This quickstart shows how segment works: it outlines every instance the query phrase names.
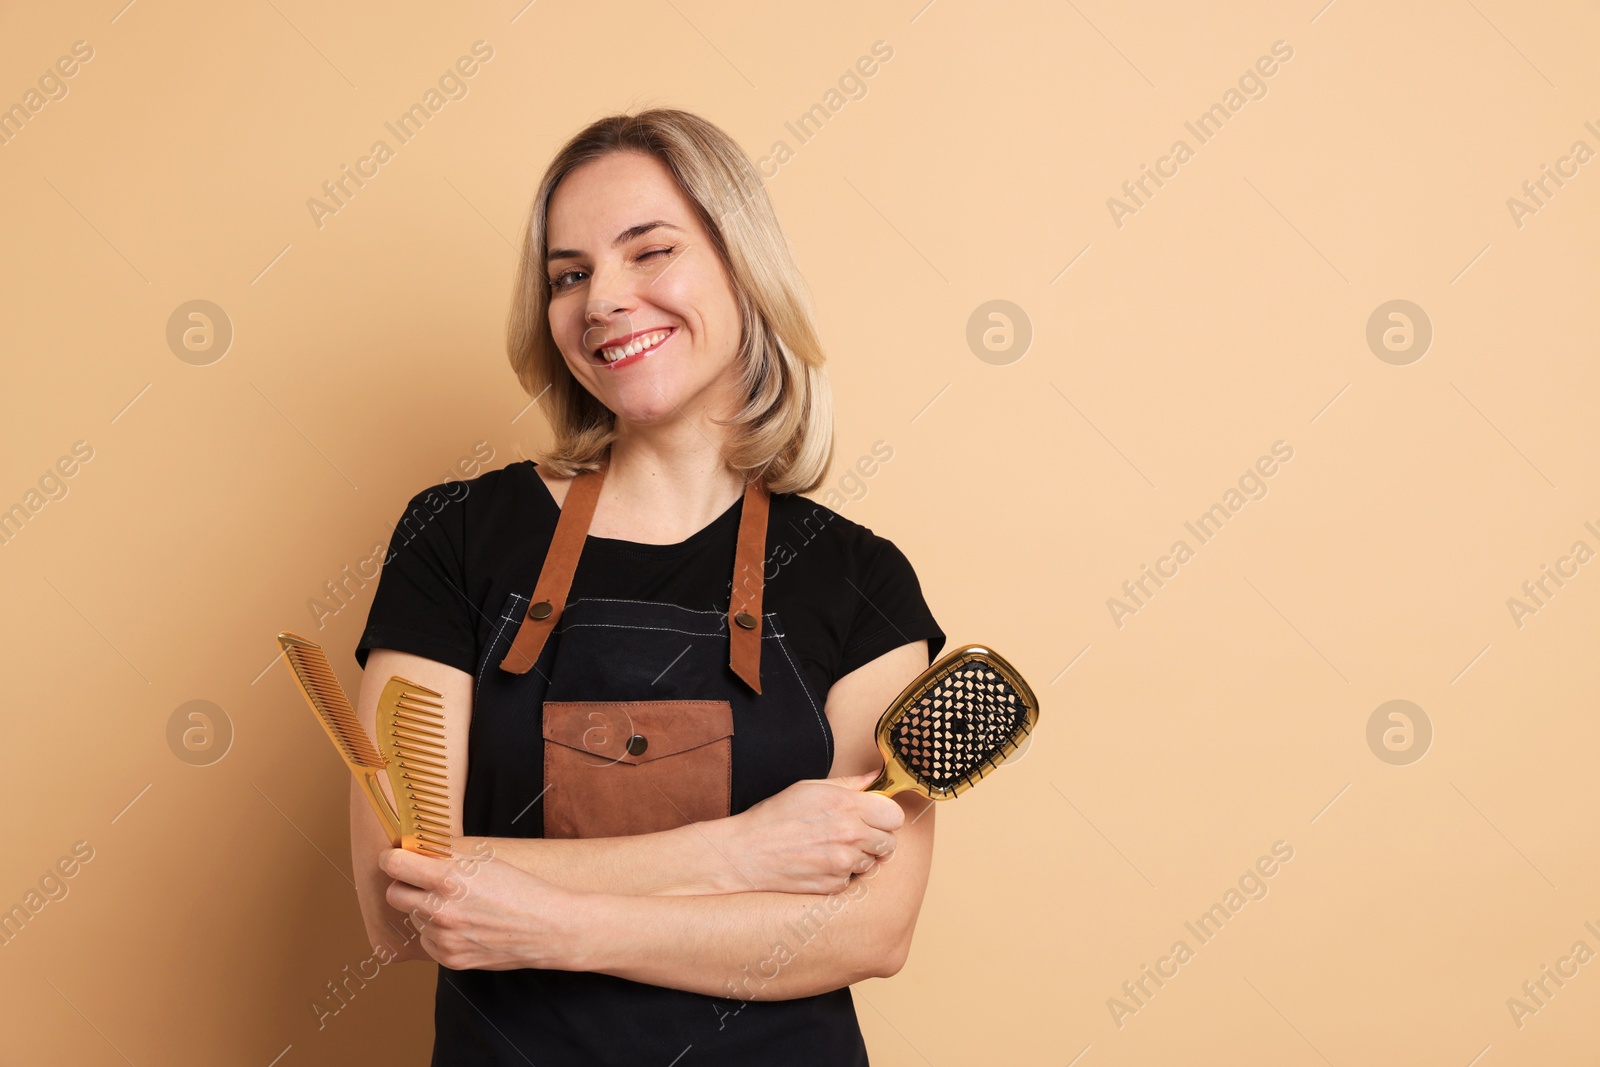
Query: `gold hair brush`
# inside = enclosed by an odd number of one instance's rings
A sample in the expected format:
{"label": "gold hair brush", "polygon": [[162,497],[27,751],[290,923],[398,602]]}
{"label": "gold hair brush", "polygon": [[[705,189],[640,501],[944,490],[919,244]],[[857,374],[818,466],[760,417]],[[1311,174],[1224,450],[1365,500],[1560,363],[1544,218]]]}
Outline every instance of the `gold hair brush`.
{"label": "gold hair brush", "polygon": [[[289,662],[298,685],[333,744],[360,785],[392,844],[423,855],[448,856],[450,842],[446,782],[446,758],[438,692],[394,676],[384,687],[376,713],[381,753],[368,737],[320,646],[293,633],[281,632],[277,639]],[[381,789],[378,773],[386,773],[400,806],[398,811]]]}
{"label": "gold hair brush", "polygon": [[934,800],[950,799],[965,791],[1014,753],[1038,721],[1038,700],[1024,679],[1003,657],[980,645],[966,645],[946,654],[910,683],[882,714],[875,733],[886,766],[867,790],[892,795],[909,789]]}

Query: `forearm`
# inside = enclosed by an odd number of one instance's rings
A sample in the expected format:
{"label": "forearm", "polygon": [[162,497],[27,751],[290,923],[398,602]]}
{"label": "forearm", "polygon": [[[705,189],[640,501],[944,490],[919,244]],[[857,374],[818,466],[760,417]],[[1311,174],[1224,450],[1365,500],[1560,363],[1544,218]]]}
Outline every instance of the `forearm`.
{"label": "forearm", "polygon": [[722,894],[753,890],[756,886],[740,872],[736,863],[732,833],[733,817],[688,824],[667,831],[619,837],[576,839],[517,838],[458,838],[457,851],[469,850],[476,841],[486,842],[498,857],[523,870],[568,889],[628,896],[654,895],[663,896]]}
{"label": "forearm", "polygon": [[751,892],[706,896],[628,896],[590,894],[576,908],[583,956],[577,969],[606,973],[640,982],[744,1001],[792,999],[830,991],[870,977],[888,977],[904,963],[922,887],[916,886],[917,901],[907,901],[905,890],[879,864],[866,874],[852,877],[848,888],[833,895]]}
{"label": "forearm", "polygon": [[391,880],[378,866],[377,857],[383,850],[392,847],[371,809],[359,785],[352,781],[351,802],[351,834],[352,864],[359,905],[370,946],[389,955],[383,962],[429,958],[421,945],[416,924],[412,917],[396,908],[387,901],[385,894]]}

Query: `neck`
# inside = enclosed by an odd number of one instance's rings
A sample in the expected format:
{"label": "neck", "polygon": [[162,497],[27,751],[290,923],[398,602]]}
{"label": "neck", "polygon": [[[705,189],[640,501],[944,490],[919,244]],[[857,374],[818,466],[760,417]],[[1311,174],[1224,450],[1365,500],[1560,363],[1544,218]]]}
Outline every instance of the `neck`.
{"label": "neck", "polygon": [[695,424],[684,418],[664,423],[642,424],[619,422],[619,434],[611,446],[605,493],[613,502],[618,523],[650,532],[648,540],[672,544],[705,526],[729,508],[744,492],[744,478],[726,463],[721,446],[727,437],[725,427]]}

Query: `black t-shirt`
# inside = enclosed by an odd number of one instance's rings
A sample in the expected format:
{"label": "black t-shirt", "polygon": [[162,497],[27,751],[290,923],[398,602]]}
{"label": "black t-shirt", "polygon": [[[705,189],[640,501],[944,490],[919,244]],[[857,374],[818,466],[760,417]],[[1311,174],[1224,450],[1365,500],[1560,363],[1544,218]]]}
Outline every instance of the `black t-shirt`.
{"label": "black t-shirt", "polygon": [[[508,585],[530,594],[561,511],[530,461],[523,460],[472,479],[435,484],[412,498],[395,528],[365,629],[354,654],[364,670],[370,648],[387,648],[428,658],[473,673],[500,620],[502,604],[488,601]],[[912,565],[893,543],[811,499],[794,494],[771,494],[765,560],[764,610],[780,614],[819,707],[836,680],[896,647],[926,638],[931,660],[938,657],[946,639],[925,601]],[[590,536],[584,546],[567,601],[588,597],[626,598],[727,611],[742,497],[711,523],[678,544],[659,545]]]}

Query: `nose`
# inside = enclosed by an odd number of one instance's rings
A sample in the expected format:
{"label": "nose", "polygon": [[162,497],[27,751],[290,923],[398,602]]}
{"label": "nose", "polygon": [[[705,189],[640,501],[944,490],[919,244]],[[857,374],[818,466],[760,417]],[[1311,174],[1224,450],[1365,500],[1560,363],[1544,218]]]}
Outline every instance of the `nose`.
{"label": "nose", "polygon": [[589,351],[600,346],[606,339],[626,335],[632,332],[632,310],[636,302],[626,272],[597,269],[589,280],[584,314],[586,326],[584,342]]}
{"label": "nose", "polygon": [[608,340],[633,333],[632,318],[627,309],[611,301],[590,299],[586,304],[583,343],[586,352],[592,352]]}
{"label": "nose", "polygon": [[586,283],[586,316],[610,314],[632,308],[636,301],[635,287],[638,279],[620,262],[608,261],[595,264]]}

